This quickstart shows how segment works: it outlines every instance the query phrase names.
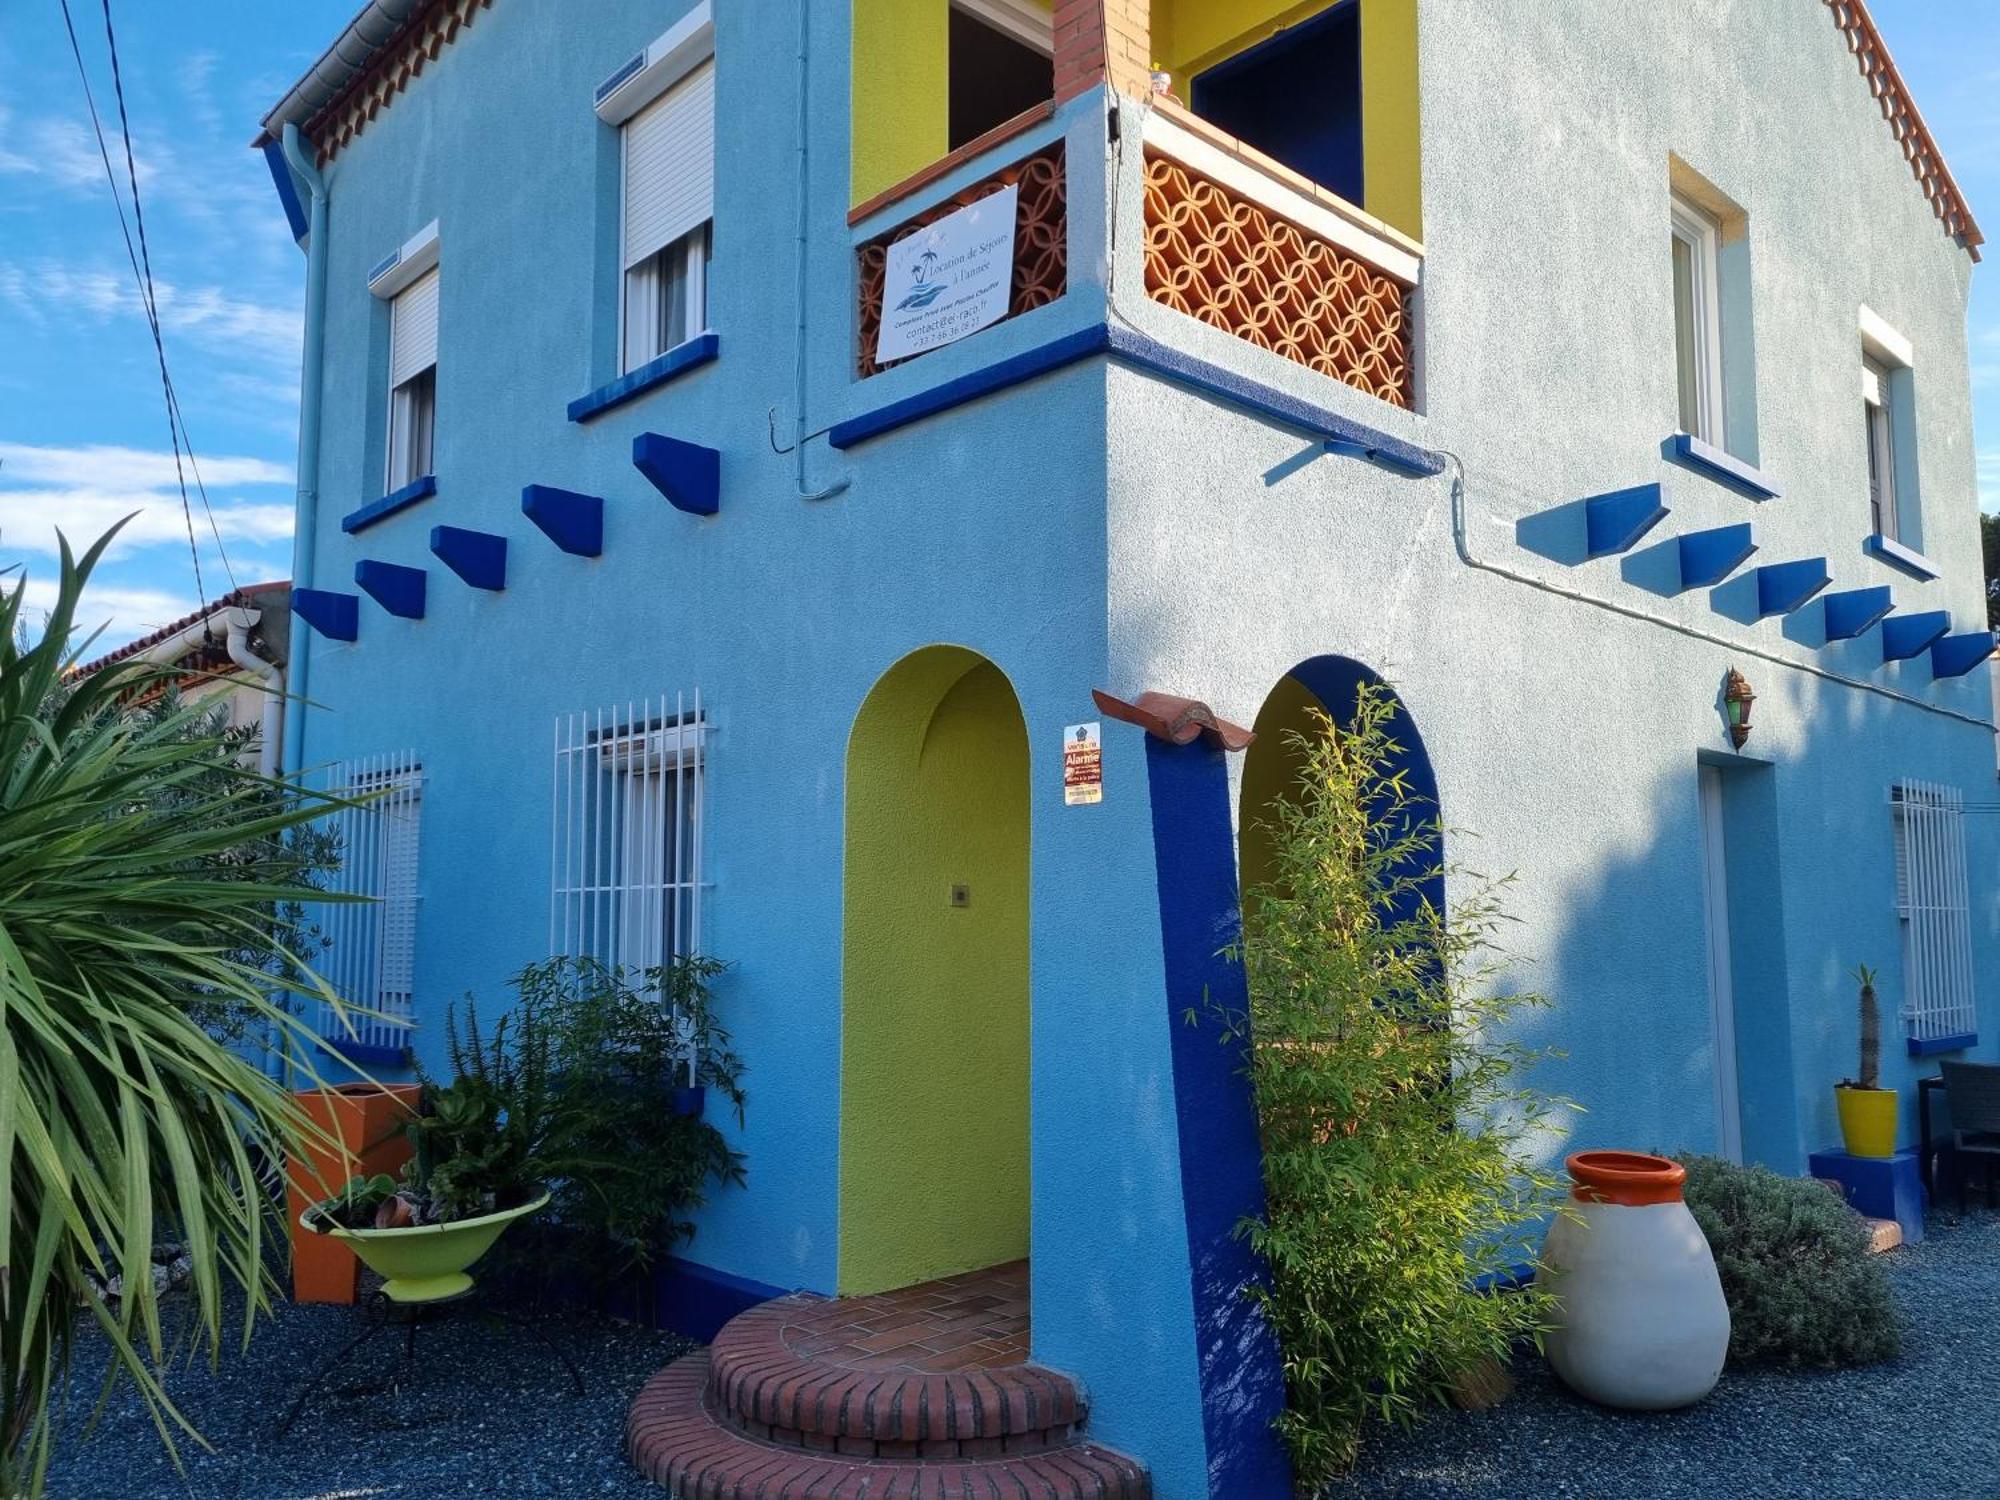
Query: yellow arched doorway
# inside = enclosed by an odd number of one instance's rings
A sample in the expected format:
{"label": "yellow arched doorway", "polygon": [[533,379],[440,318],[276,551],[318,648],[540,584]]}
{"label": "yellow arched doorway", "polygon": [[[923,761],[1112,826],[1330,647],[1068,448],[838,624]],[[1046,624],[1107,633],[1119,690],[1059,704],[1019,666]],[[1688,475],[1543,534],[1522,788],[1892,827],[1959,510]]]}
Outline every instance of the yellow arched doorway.
{"label": "yellow arched doorway", "polygon": [[841,1294],[864,1294],[1023,1258],[1028,1253],[1029,776],[1026,725],[1011,685],[993,662],[965,648],[933,645],[902,659],[879,680],[862,705],[849,740],[846,777],[838,1284]]}

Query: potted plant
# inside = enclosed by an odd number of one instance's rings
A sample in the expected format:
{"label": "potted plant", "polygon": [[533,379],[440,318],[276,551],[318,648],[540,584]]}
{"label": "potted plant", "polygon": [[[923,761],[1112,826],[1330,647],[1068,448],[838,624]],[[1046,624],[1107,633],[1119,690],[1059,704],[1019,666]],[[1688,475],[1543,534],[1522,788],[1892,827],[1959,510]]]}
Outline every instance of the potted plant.
{"label": "potted plant", "polygon": [[1894,1156],[1899,1099],[1896,1090],[1879,1087],[1880,1018],[1875,987],[1875,972],[1866,965],[1859,966],[1853,976],[1859,987],[1860,1052],[1858,1078],[1839,1082],[1835,1094],[1845,1150],[1853,1157],[1886,1158]]}
{"label": "potted plant", "polygon": [[519,1122],[506,1118],[487,1079],[462,1075],[447,1087],[427,1087],[410,1129],[415,1149],[400,1181],[385,1174],[352,1178],[342,1191],[307,1208],[299,1219],[303,1228],[334,1237],[349,1245],[363,1262],[385,1278],[384,1295],[400,1303],[432,1302],[462,1294],[474,1285],[468,1269],[488,1251],[510,1224],[543,1208],[551,1196],[526,1171],[529,1149]]}

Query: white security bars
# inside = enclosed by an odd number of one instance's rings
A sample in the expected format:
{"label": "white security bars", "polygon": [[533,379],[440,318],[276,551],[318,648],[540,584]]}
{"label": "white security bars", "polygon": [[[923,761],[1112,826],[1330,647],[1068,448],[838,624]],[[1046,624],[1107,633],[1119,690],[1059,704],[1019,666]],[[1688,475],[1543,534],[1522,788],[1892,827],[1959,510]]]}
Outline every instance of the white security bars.
{"label": "white security bars", "polygon": [[1920,1042],[1973,1034],[1978,1030],[1974,1001],[1962,792],[1955,788],[1920,781],[1903,781],[1890,789],[1895,838],[1897,908],[1903,937],[1904,1013],[1912,1040]]}
{"label": "white security bars", "polygon": [[552,955],[588,956],[635,972],[699,951],[702,890],[702,818],[705,724],[698,692],[559,716],[555,723],[550,948]]}
{"label": "white security bars", "polygon": [[422,787],[421,766],[413,752],[404,751],[333,765],[318,777],[322,790],[357,802],[334,810],[325,821],[337,837],[339,866],[329,879],[328,889],[369,899],[317,907],[313,915],[330,944],[317,967],[340,999],[380,1015],[349,1015],[346,1025],[324,1004],[318,1030],[330,1044],[398,1051],[408,1046],[413,1007],[419,833]]}

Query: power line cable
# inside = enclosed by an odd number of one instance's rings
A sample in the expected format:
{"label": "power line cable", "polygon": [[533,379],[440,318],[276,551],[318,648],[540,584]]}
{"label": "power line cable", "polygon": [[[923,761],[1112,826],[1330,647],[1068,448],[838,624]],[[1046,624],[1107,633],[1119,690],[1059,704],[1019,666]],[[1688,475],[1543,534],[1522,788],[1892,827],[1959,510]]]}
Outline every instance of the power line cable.
{"label": "power line cable", "polygon": [[238,585],[200,471],[166,358],[151,273],[130,136],[108,0],[105,5],[107,36],[118,95],[123,142],[140,241],[134,245],[132,223],[128,221],[67,0],[61,0],[65,25],[130,263],[155,347],[168,414],[180,495],[187,528],[198,596],[205,611],[206,600],[182,460],[183,447],[220,558],[233,588]]}

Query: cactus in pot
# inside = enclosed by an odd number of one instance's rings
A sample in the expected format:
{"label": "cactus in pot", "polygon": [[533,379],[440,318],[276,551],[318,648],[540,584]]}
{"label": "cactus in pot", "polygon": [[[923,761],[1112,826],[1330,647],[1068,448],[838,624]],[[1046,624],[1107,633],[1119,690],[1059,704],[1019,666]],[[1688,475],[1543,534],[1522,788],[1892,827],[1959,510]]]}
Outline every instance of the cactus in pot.
{"label": "cactus in pot", "polygon": [[1899,1097],[1895,1090],[1879,1086],[1880,1050],[1880,1017],[1874,970],[1863,963],[1851,974],[1858,987],[1859,1053],[1858,1077],[1839,1084],[1834,1092],[1846,1151],[1856,1157],[1886,1158],[1894,1155]]}

